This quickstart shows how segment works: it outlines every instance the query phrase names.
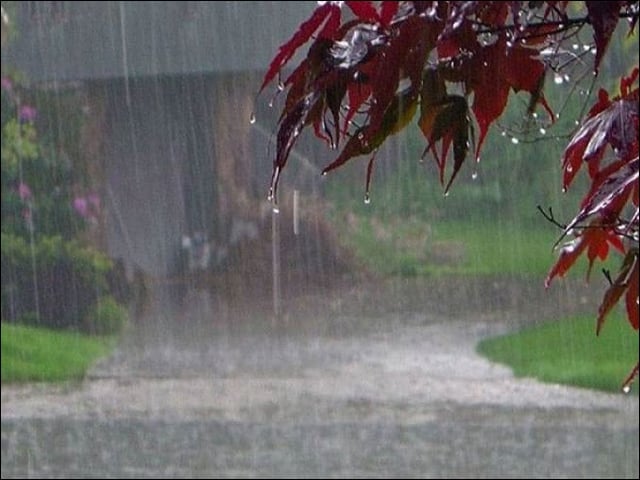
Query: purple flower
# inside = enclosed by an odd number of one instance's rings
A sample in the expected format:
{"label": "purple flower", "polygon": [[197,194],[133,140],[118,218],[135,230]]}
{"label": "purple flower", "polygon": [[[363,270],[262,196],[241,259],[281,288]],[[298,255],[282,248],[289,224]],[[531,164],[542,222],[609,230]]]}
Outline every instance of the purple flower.
{"label": "purple flower", "polygon": [[83,197],[76,197],[73,201],[73,207],[78,214],[79,215],[86,220],[89,218],[89,206],[86,199]]}
{"label": "purple flower", "polygon": [[13,88],[13,83],[12,81],[9,77],[3,76],[0,79],[0,85],[1,89],[9,93],[12,92]]}
{"label": "purple flower", "polygon": [[37,115],[37,110],[33,107],[28,105],[24,105],[19,108],[18,118],[21,123],[30,123],[34,122]]}
{"label": "purple flower", "polygon": [[24,203],[32,198],[32,192],[30,188],[26,183],[22,182],[20,182],[18,186],[18,194],[20,198]]}
{"label": "purple flower", "polygon": [[86,196],[79,196],[74,199],[72,203],[74,209],[78,215],[86,221],[91,223],[96,224],[98,220],[100,208],[100,199],[98,195],[94,193],[91,193]]}

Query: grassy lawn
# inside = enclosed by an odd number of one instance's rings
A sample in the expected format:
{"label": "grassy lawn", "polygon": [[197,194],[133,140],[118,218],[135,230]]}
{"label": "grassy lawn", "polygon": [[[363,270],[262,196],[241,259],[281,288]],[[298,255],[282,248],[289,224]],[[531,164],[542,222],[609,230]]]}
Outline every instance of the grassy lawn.
{"label": "grassy lawn", "polygon": [[115,344],[115,338],[90,336],[78,333],[54,331],[48,329],[1,323],[1,382],[46,381],[60,381],[81,379],[91,364],[111,351]]}
{"label": "grassy lawn", "polygon": [[[557,258],[557,253],[551,250],[559,232],[550,225],[518,225],[513,223],[444,221],[428,223],[414,220],[383,221],[362,216],[358,218],[349,225],[338,225],[342,241],[352,250],[363,265],[372,270],[383,274],[408,276],[453,274],[460,275],[489,275],[516,274],[526,276],[536,276],[543,279]],[[576,265],[574,272],[585,271],[583,267]]]}
{"label": "grassy lawn", "polygon": [[[621,384],[638,359],[638,333],[633,331],[623,315],[614,315],[607,320],[599,337],[595,336],[595,319],[590,316],[558,321],[526,329],[521,332],[484,340],[478,345],[478,351],[491,360],[508,365],[517,377],[533,377],[545,382],[565,384],[619,393]],[[636,382],[632,391],[638,394],[638,386]]]}

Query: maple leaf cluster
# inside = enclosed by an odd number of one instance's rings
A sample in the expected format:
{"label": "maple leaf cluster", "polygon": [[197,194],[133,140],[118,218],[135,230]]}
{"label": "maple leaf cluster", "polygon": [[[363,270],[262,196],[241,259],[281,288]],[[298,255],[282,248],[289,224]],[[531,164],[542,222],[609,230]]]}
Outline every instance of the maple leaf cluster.
{"label": "maple leaf cluster", "polygon": [[[322,170],[324,175],[358,156],[369,155],[366,179],[367,197],[377,150],[388,137],[405,128],[414,118],[425,139],[424,155],[431,154],[438,167],[441,182],[447,192],[464,162],[472,155],[477,162],[487,133],[506,108],[511,92],[529,94],[528,113],[533,114],[539,106],[548,112],[551,123],[555,117],[544,96],[545,76],[554,71],[563,40],[586,27],[592,29],[595,52],[592,68],[596,74],[620,20],[627,19],[633,32],[638,16],[638,1],[587,1],[580,10],[566,2],[438,1],[390,2],[347,1],[343,2],[321,2],[307,21],[280,48],[264,77],[261,90],[277,78],[278,91],[287,91],[279,121],[270,193],[275,202],[279,177],[302,130],[311,126],[316,136],[338,152],[336,158]],[[620,81],[620,92],[614,96],[603,90],[569,142],[562,159],[564,189],[568,188],[584,166],[592,183],[575,218],[566,226],[563,237],[574,236],[562,248],[558,260],[547,275],[547,286],[554,277],[564,275],[584,252],[592,266],[595,259],[606,260],[611,246],[623,255],[621,267],[604,296],[597,320],[597,333],[610,310],[623,296],[630,325],[638,331],[638,68]],[[299,64],[283,79],[284,68],[303,44],[309,49]],[[638,369],[638,365],[625,383],[631,382]]]}

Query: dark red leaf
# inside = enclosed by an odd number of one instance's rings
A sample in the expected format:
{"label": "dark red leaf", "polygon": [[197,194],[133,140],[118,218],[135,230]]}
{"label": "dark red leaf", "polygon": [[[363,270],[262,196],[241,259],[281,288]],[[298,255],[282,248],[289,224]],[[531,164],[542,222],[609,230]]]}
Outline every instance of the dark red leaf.
{"label": "dark red leaf", "polygon": [[631,371],[628,375],[623,382],[622,387],[622,391],[626,393],[630,391],[631,386],[635,380],[638,375],[638,374],[640,367],[640,363],[637,363],[636,365]]}
{"label": "dark red leaf", "polygon": [[[416,71],[416,66],[408,64],[408,59],[417,60],[420,56],[411,55],[410,51],[418,42],[422,45],[421,50],[427,51],[434,45],[429,42],[435,42],[435,38],[431,36],[426,28],[427,22],[424,18],[413,16],[402,22],[396,35],[392,36],[388,45],[384,50],[384,61],[379,62],[373,75],[372,88],[372,105],[369,111],[371,125],[376,130],[383,119],[386,111],[394,100],[401,79],[405,77],[404,71]],[[418,89],[419,85],[413,84],[411,88]],[[421,62],[426,62],[426,56],[422,56]],[[421,75],[421,67],[417,69]],[[425,31],[428,36],[425,38]]]}
{"label": "dark red leaf", "polygon": [[291,38],[280,47],[278,53],[272,61],[261,85],[260,92],[271,81],[282,68],[292,57],[300,46],[307,42],[325,20],[333,14],[340,13],[340,8],[330,3],[326,3],[315,10],[310,19],[304,22]]}
{"label": "dark red leaf", "polygon": [[393,18],[396,14],[399,6],[399,2],[395,1],[383,1],[381,5],[380,21],[385,27],[389,25]]}
{"label": "dark red leaf", "polygon": [[627,313],[627,317],[631,325],[635,330],[639,329],[640,316],[639,313],[639,281],[640,275],[638,271],[638,263],[636,260],[635,268],[631,275],[629,284],[627,289],[625,301]]}
{"label": "dark red leaf", "polygon": [[376,155],[374,153],[369,160],[367,167],[366,173],[365,192],[365,201],[368,202],[370,198],[370,188],[372,177],[374,163]]}
{"label": "dark red leaf", "polygon": [[620,1],[585,1],[588,12],[588,17],[594,31],[594,39],[596,47],[596,53],[594,67],[597,73],[600,63],[610,41],[612,35],[619,21],[620,9],[624,2]]}
{"label": "dark red leaf", "polygon": [[[445,189],[447,191],[466,158],[468,149],[470,124],[468,116],[468,106],[465,98],[457,95],[448,95],[438,101],[437,99],[446,93],[444,86],[438,79],[437,73],[426,72],[423,87],[423,98],[421,104],[421,113],[418,123],[428,143],[427,149],[433,152],[440,171],[440,180],[443,181],[447,155],[449,148],[453,143],[454,155],[454,163],[452,175]],[[435,147],[435,143],[442,140],[442,153],[439,159]]]}
{"label": "dark red leaf", "polygon": [[638,167],[638,159],[621,168],[607,178],[588,199],[579,213],[567,228],[571,228],[585,219],[593,215],[598,214],[604,217],[613,217],[617,216],[627,202],[632,192],[633,187],[637,184],[639,176]]}
{"label": "dark red leaf", "polygon": [[587,245],[583,237],[579,237],[565,244],[562,248],[558,259],[548,274],[544,284],[547,289],[555,276],[563,277],[583,252]]}
{"label": "dark red leaf", "polygon": [[[599,334],[601,330],[607,315],[616,304],[628,288],[634,275],[637,277],[638,273],[638,255],[637,251],[629,251],[626,256],[616,279],[610,286],[605,293],[603,300],[599,308],[599,313],[596,325],[596,333]],[[629,320],[634,324],[634,320],[630,318]],[[636,295],[637,297],[637,288]]]}
{"label": "dark red leaf", "polygon": [[277,136],[276,153],[276,157],[274,161],[270,193],[274,200],[277,195],[278,180],[280,173],[286,164],[291,150],[299,136],[310,112],[315,106],[318,99],[318,92],[311,92],[298,102],[296,106],[281,119],[280,125]]}
{"label": "dark red leaf", "polygon": [[[564,188],[568,187],[581,167],[583,162],[589,162],[593,178],[602,159],[607,145],[611,146],[618,157],[630,160],[633,156],[637,156],[638,144],[637,136],[638,108],[637,100],[620,99],[610,103],[605,109],[590,117],[578,130],[565,150],[563,157],[564,180]],[[599,111],[606,103],[605,95],[601,95],[600,100],[591,111]]]}
{"label": "dark red leaf", "polygon": [[352,157],[370,153],[377,149],[384,141],[387,137],[400,131],[413,117],[417,108],[417,95],[411,90],[407,90],[396,95],[386,112],[382,122],[376,126],[370,123],[358,129],[356,132],[349,140],[338,157],[329,165],[323,171],[323,175],[349,161]]}
{"label": "dark red leaf", "polygon": [[323,169],[322,174],[324,175],[333,170],[341,166],[354,157],[372,152],[376,148],[364,138],[370,138],[369,126],[359,128],[356,132],[348,141],[338,157],[326,167]]}
{"label": "dark red leaf", "polygon": [[380,20],[378,13],[372,3],[368,1],[346,1],[345,3],[360,20],[373,23],[379,22]]}

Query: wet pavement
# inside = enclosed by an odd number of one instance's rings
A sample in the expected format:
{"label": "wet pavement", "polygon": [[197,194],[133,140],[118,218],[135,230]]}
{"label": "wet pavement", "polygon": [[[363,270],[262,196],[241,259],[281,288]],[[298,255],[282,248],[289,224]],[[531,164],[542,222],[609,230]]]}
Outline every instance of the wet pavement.
{"label": "wet pavement", "polygon": [[553,293],[539,292],[535,285],[488,281],[456,286],[466,305],[443,293],[453,287],[432,282],[404,281],[312,294],[285,299],[283,315],[276,319],[269,312],[270,295],[252,297],[253,302],[230,302],[206,290],[190,289],[176,296],[173,287],[157,286],[146,309],[113,355],[96,365],[85,382],[60,386],[29,385],[2,387],[2,477],[471,477],[638,478],[639,397],[604,393],[513,378],[508,368],[488,362],[474,352],[478,340],[533,321],[533,311],[540,317],[590,308],[580,294],[568,296],[561,288]]}

